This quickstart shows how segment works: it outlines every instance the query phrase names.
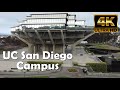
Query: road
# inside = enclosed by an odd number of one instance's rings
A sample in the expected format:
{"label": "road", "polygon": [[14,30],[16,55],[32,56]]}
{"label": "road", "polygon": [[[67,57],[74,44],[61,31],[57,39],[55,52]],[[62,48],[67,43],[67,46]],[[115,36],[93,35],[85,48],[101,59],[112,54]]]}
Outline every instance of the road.
{"label": "road", "polygon": [[76,68],[78,72],[69,72],[68,69],[70,67],[63,67],[62,70],[58,71],[43,71],[45,72],[38,71],[24,72],[26,73],[22,72],[0,72],[0,78],[22,78],[26,77],[41,76],[48,76],[49,78],[64,77],[77,78],[81,78],[84,74],[80,68]]}
{"label": "road", "polygon": [[62,77],[60,78],[64,77],[65,79],[65,77],[74,78],[120,78],[120,73],[92,73],[84,74],[80,68],[77,68],[78,72],[68,72],[68,67],[64,67],[61,71],[47,71],[41,72],[35,71],[27,72],[23,73],[25,72],[0,72],[0,78],[30,78],[38,76],[44,76],[42,77],[47,76],[50,78],[58,78]]}

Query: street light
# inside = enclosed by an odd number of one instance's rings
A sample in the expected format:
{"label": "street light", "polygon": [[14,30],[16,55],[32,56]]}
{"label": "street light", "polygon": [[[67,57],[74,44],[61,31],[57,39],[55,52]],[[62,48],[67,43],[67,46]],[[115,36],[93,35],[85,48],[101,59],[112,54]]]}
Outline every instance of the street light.
{"label": "street light", "polygon": [[22,70],[24,74],[24,79],[25,77],[26,70],[24,69]]}

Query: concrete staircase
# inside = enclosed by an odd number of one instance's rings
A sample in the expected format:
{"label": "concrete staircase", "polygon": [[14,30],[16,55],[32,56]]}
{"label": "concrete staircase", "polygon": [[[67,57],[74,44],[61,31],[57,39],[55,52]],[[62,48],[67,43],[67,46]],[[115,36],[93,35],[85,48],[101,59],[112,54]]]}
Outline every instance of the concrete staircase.
{"label": "concrete staircase", "polygon": [[79,40],[72,45],[74,46],[78,45],[81,41],[83,41],[88,38],[94,34],[96,33],[91,33],[89,34],[82,39]]}

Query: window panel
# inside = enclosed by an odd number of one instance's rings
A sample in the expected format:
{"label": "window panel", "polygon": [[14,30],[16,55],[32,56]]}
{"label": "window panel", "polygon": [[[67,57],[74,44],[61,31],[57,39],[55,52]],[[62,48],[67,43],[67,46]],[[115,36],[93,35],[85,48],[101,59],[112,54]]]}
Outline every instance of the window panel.
{"label": "window panel", "polygon": [[85,21],[76,21],[76,23],[74,24],[79,25],[85,25]]}
{"label": "window panel", "polygon": [[33,15],[30,17],[35,18],[66,18],[66,14],[48,14],[44,15]]}

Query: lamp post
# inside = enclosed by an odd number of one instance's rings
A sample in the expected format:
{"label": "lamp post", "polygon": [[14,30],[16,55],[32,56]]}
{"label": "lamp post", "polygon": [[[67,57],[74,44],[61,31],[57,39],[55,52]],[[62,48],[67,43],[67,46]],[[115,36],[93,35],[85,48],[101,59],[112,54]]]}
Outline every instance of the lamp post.
{"label": "lamp post", "polygon": [[23,69],[24,77],[25,78],[26,71],[27,70]]}

